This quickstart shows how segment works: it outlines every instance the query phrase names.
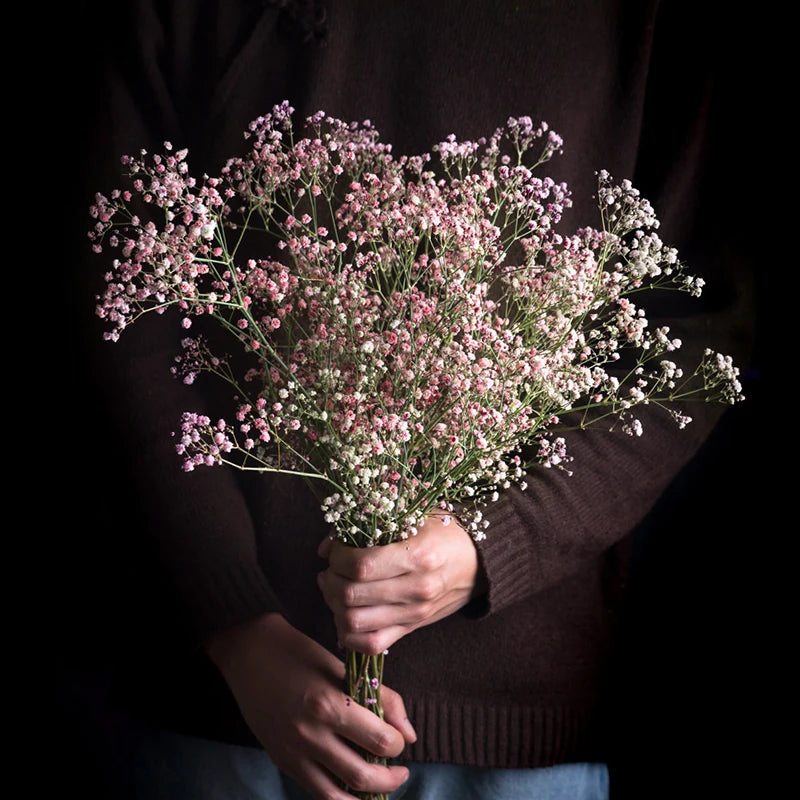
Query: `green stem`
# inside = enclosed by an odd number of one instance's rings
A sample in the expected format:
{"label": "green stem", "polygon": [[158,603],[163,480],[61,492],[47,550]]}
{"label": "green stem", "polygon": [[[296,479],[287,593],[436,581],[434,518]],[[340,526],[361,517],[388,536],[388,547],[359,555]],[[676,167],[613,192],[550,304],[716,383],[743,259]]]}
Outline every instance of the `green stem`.
{"label": "green stem", "polygon": [[[384,719],[384,714],[380,695],[382,683],[385,654],[367,655],[347,649],[345,657],[345,686],[347,693],[352,700]],[[387,765],[387,758],[376,755],[366,750],[359,748],[359,752],[367,762],[383,765]],[[352,793],[361,800],[388,800],[388,795],[381,793],[359,792]]]}

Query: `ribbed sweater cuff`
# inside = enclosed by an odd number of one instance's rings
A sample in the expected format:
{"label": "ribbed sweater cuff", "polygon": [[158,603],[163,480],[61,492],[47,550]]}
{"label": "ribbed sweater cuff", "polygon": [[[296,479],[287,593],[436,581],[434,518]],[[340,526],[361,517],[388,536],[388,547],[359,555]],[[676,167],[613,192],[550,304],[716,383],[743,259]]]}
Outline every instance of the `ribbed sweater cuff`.
{"label": "ribbed sweater cuff", "polygon": [[247,620],[271,611],[284,613],[282,605],[269,586],[263,572],[257,563],[232,564],[225,572],[204,575],[203,580],[186,586],[184,591],[187,613],[194,635],[201,639],[214,632],[226,629]]}
{"label": "ribbed sweater cuff", "polygon": [[531,595],[531,565],[535,556],[533,539],[529,536],[520,534],[520,526],[525,524],[518,514],[510,497],[506,494],[490,506],[491,520],[485,539],[478,543],[479,560],[488,580],[489,589],[483,608],[483,613],[495,613]]}
{"label": "ribbed sweater cuff", "polygon": [[590,712],[566,707],[542,708],[520,707],[512,705],[501,707],[486,706],[480,703],[461,702],[443,705],[440,699],[422,696],[406,698],[406,708],[417,727],[427,733],[424,741],[410,745],[402,757],[415,761],[470,765],[492,768],[533,768],[571,761],[594,760],[599,756],[591,750]]}

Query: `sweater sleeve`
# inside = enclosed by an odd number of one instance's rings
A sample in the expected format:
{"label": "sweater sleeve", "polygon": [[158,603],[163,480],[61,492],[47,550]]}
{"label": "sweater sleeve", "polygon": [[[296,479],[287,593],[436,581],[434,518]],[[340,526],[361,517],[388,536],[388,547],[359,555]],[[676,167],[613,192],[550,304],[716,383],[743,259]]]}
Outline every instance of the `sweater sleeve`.
{"label": "sweater sleeve", "polygon": [[[174,618],[192,640],[268,610],[281,610],[260,566],[251,516],[236,471],[222,467],[183,472],[173,438],[183,412],[214,413],[213,388],[201,377],[194,386],[186,386],[169,374],[175,355],[180,352],[180,326],[171,311],[163,315],[149,314],[113,343],[102,340],[103,323],[91,319],[95,295],[102,291],[103,257],[92,254],[86,246],[77,313],[91,320],[83,324],[82,345],[86,348],[88,368],[85,411],[90,435],[96,440],[98,470],[102,473],[114,462],[117,501],[105,500],[113,513],[125,508],[127,518],[116,523],[129,539],[122,547],[144,561],[135,591],[145,593],[152,581],[164,587],[164,597],[174,608],[165,610],[165,618]],[[86,228],[89,224],[88,208],[95,191],[107,193],[123,184],[119,157],[144,150],[161,152],[165,139],[190,146],[190,165],[194,173],[202,173],[203,139],[184,107],[202,117],[204,105],[183,91],[182,75],[173,64],[203,62],[209,76],[195,76],[196,85],[214,85],[214,75],[227,69],[225,49],[239,32],[215,30],[211,20],[203,30],[215,32],[216,49],[204,49],[199,41],[197,55],[189,60],[171,50],[169,25],[178,25],[180,4],[164,4],[163,10],[148,2],[118,8],[95,5],[95,92],[93,136],[87,144]],[[187,33],[174,41],[193,40]]]}
{"label": "sweater sleeve", "polygon": [[[707,281],[703,298],[656,298],[649,326],[664,325],[684,343],[674,359],[682,366],[694,368],[706,347],[733,356],[744,382],[755,341],[755,283],[752,245],[735,223],[738,214],[733,132],[738,112],[736,35],[714,35],[701,15],[689,26],[678,8],[662,6],[655,20],[634,185],[651,200],[661,223],[660,237],[676,247],[689,272]],[[525,492],[512,488],[484,510],[489,523],[485,539],[477,545],[490,590],[482,613],[498,612],[572,575],[632,532],[701,447],[727,409],[724,405],[696,402],[680,409],[694,420],[682,430],[662,408],[638,408],[644,431],[642,437],[631,437],[602,423],[566,435],[570,471],[540,468],[530,471]],[[641,302],[649,310],[649,297]]]}

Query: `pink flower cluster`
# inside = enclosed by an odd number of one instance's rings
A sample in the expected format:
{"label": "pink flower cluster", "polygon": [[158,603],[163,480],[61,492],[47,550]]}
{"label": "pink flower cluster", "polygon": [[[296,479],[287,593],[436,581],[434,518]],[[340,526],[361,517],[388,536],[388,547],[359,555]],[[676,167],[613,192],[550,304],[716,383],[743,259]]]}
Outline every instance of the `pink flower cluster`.
{"label": "pink flower cluster", "polygon": [[[242,469],[293,471],[319,485],[323,512],[342,537],[359,544],[376,544],[409,536],[432,509],[458,510],[479,539],[486,524],[480,508],[536,465],[564,468],[569,459],[556,432],[560,419],[621,419],[627,433],[641,434],[641,424],[631,413],[636,406],[655,401],[670,407],[690,395],[733,402],[740,397],[736,368],[725,357],[712,353],[689,375],[663,355],[681,347],[666,328],[649,329],[645,312],[630,297],[644,288],[669,287],[698,295],[703,283],[686,274],[674,250],[660,242],[654,211],[630,184],[599,173],[598,196],[602,226],[566,235],[560,231],[561,216],[571,203],[567,187],[535,173],[562,146],[558,135],[526,118],[512,119],[484,140],[460,143],[453,135],[420,157],[395,156],[370,123],[345,123],[320,113],[307,119],[302,138],[295,138],[291,108],[285,103],[250,124],[247,155],[229,160],[218,177],[191,178],[184,151],[125,159],[131,188],[96,196],[90,237],[94,250],[115,252],[97,308],[112,340],[144,313],[175,307],[186,330],[198,321],[222,326],[250,361],[240,373],[211,353],[203,337],[187,337],[173,372],[189,384],[205,371],[229,382],[238,401],[234,424],[185,413],[176,440],[185,469],[226,462]],[[624,351],[634,368],[616,366]],[[679,426],[689,418],[674,409]]]}

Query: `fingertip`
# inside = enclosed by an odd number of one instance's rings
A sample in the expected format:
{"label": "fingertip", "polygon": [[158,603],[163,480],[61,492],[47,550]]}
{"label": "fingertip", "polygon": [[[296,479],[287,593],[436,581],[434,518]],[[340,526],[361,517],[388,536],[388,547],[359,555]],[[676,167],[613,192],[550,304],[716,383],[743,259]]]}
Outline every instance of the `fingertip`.
{"label": "fingertip", "polygon": [[414,743],[417,739],[417,735],[415,730],[409,719],[405,718],[401,724],[404,737],[408,743]]}
{"label": "fingertip", "polygon": [[329,557],[331,550],[332,545],[332,541],[330,537],[326,536],[322,541],[318,547],[317,552],[318,556],[325,559]]}
{"label": "fingertip", "polygon": [[384,685],[383,689],[384,705],[384,709],[386,713],[386,721],[398,730],[407,744],[413,743],[417,741],[417,734],[407,715],[401,696]]}
{"label": "fingertip", "polygon": [[398,781],[397,785],[398,787],[410,779],[410,769],[404,765],[394,764],[387,766],[392,775],[393,780]]}

